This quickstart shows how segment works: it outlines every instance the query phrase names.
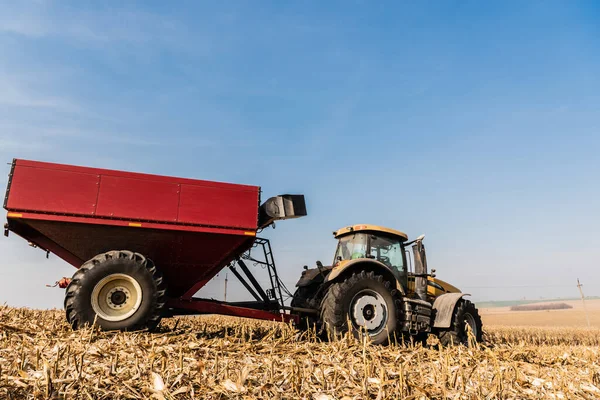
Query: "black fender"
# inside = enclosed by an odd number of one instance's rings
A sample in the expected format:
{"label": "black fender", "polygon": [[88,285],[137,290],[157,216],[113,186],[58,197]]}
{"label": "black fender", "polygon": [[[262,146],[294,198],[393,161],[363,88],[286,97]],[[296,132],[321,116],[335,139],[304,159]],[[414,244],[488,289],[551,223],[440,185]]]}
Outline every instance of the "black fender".
{"label": "black fender", "polygon": [[367,258],[362,258],[360,259],[355,259],[333,268],[326,278],[324,283],[332,283],[340,280],[351,274],[352,272],[359,271],[372,271],[382,275],[393,283],[395,282],[396,289],[403,295],[406,293],[399,279],[399,272],[396,270],[379,261]]}
{"label": "black fender", "polygon": [[433,307],[435,311],[435,319],[433,325],[434,328],[449,328],[451,325],[453,315],[458,301],[468,294],[462,293],[446,293],[448,294],[443,294],[437,297],[434,302]]}
{"label": "black fender", "polygon": [[296,284],[296,287],[303,287],[315,284],[319,284],[323,283],[327,275],[332,269],[331,265],[326,267],[307,269],[303,271],[301,277]]}

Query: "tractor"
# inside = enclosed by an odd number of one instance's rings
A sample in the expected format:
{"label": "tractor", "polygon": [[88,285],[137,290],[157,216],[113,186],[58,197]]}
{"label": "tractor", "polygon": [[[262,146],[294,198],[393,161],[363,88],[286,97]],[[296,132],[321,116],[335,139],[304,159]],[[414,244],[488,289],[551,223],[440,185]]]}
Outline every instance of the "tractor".
{"label": "tractor", "polygon": [[[357,337],[366,333],[373,344],[385,344],[400,338],[424,341],[430,333],[437,335],[442,345],[455,344],[468,344],[482,340],[482,322],[477,309],[459,289],[435,277],[435,269],[428,273],[423,235],[409,242],[405,233],[389,228],[366,224],[345,227],[332,233],[338,242],[332,265],[326,267],[318,260],[314,269],[304,268],[291,304],[292,309],[300,310],[301,325],[305,328],[311,326],[331,338],[350,332]],[[412,245],[412,254],[405,249]]]}

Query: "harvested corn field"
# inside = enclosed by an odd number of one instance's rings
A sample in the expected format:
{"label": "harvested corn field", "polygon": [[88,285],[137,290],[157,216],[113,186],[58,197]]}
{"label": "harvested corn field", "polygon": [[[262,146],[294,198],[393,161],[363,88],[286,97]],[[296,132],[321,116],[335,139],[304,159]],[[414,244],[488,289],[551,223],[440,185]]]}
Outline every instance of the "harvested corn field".
{"label": "harvested corn field", "polygon": [[585,398],[594,399],[600,397],[599,331],[580,329],[541,329],[487,328],[485,344],[473,349],[462,347],[438,348],[432,336],[428,348],[405,346],[370,346],[351,339],[322,344],[313,337],[299,338],[294,330],[284,324],[211,316],[165,320],[157,333],[105,333],[90,329],[73,332],[66,323],[63,311],[38,311],[0,307],[0,399],[38,399],[148,399],[303,398],[310,399],[461,398]]}

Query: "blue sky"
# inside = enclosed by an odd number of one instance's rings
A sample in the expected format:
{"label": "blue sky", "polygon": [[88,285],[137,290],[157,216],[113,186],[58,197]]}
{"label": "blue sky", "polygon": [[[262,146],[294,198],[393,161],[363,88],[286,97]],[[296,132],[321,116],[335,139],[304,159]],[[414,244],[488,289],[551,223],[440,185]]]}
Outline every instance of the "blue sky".
{"label": "blue sky", "polygon": [[[376,223],[406,231],[412,238],[425,232],[429,263],[445,279],[473,294],[475,300],[578,296],[575,278],[580,277],[587,295],[600,295],[600,202],[600,133],[600,50],[599,5],[595,2],[558,1],[500,2],[315,2],[134,2],[0,1],[0,159],[9,162],[15,157],[259,185],[266,196],[290,192],[306,194],[309,217],[280,223],[266,234],[271,238],[281,275],[291,288],[303,265],[331,261],[335,244],[330,232],[351,223]],[[64,275],[70,277],[74,269],[54,256],[48,260],[17,237],[0,240],[0,302],[35,307],[61,307],[63,291],[43,287]],[[220,295],[223,276],[205,290],[208,296]],[[0,184],[4,188],[9,167],[5,165]]]}

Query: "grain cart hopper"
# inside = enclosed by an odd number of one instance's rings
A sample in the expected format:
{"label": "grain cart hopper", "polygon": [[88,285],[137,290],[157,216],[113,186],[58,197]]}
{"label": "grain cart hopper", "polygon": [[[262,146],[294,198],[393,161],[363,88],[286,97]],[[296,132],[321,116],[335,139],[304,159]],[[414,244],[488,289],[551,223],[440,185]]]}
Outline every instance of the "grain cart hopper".
{"label": "grain cart hopper", "polygon": [[[374,343],[385,343],[389,340],[412,337],[422,342],[430,332],[438,336],[442,344],[470,344],[470,336],[480,342],[482,338],[482,322],[477,310],[471,302],[463,298],[464,294],[452,285],[435,278],[435,269],[428,273],[423,236],[409,242],[406,234],[396,230],[373,225],[353,225],[334,232],[338,245],[331,267],[317,261],[317,268],[310,269],[306,267],[298,283],[291,305],[310,312],[301,311],[301,324],[317,326],[320,331],[332,337],[350,330],[357,336],[362,332],[368,334]],[[404,250],[412,244],[412,257]],[[411,260],[415,271],[409,270],[408,264]]]}
{"label": "grain cart hopper", "polygon": [[[283,304],[281,285],[268,240],[256,237],[257,231],[277,220],[299,217],[307,215],[303,195],[284,195],[271,198],[261,205],[259,187],[72,166],[16,159],[12,163],[4,205],[8,212],[5,235],[13,232],[27,240],[33,246],[55,254],[78,269],[68,285],[64,303],[68,321],[75,329],[95,322],[105,330],[126,330],[149,329],[156,327],[162,317],[183,314],[218,314],[284,321],[296,319]],[[192,297],[216,274],[228,266],[253,297],[254,302],[230,303]],[[271,288],[264,290],[243,260],[259,263],[268,270]]]}

